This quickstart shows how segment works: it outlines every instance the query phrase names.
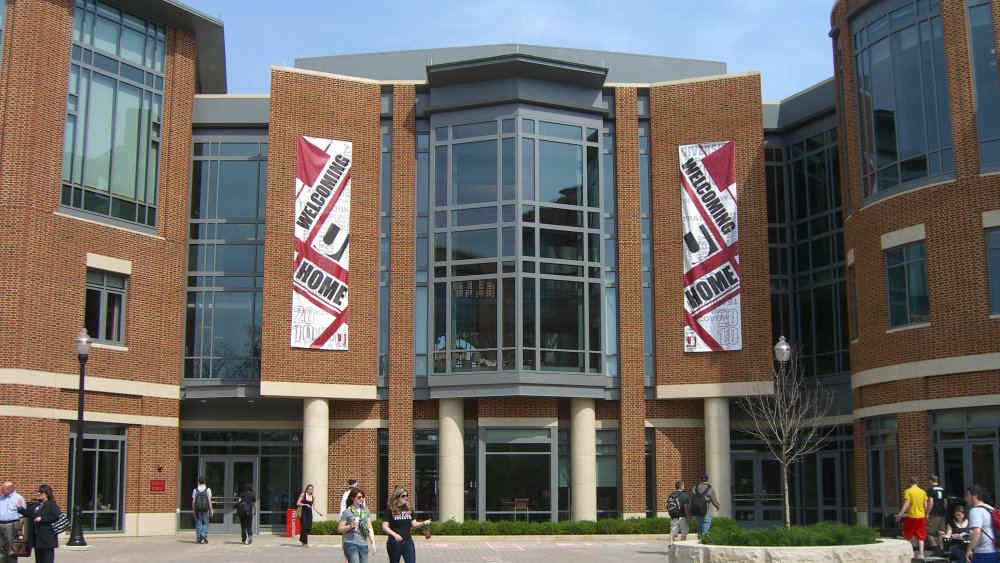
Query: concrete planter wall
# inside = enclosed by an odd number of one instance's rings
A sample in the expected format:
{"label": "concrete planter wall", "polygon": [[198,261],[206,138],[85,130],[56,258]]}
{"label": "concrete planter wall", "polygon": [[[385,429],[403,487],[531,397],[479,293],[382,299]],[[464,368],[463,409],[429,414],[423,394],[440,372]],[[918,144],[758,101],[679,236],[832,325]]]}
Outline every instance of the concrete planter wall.
{"label": "concrete planter wall", "polygon": [[748,547],[705,545],[695,540],[673,542],[669,549],[671,563],[828,563],[869,563],[875,561],[882,563],[910,563],[914,553],[911,544],[904,540],[884,539],[875,544],[826,547]]}

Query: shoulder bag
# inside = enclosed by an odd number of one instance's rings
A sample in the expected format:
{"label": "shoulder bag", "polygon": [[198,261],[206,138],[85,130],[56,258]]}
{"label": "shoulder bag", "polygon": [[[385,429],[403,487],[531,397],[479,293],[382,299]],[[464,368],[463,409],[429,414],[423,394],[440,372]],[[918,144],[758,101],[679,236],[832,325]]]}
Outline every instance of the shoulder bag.
{"label": "shoulder bag", "polygon": [[26,541],[23,535],[22,527],[19,525],[16,529],[14,538],[9,538],[4,542],[3,549],[4,554],[9,557],[28,557],[31,553],[31,547]]}

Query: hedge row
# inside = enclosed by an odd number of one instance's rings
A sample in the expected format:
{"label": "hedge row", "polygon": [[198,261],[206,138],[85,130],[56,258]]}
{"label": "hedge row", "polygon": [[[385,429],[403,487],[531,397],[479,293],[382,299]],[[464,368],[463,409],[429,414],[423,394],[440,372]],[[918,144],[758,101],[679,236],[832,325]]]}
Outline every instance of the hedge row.
{"label": "hedge row", "polygon": [[[561,521],[557,522],[489,521],[482,522],[471,520],[460,523],[454,521],[436,522],[431,526],[432,535],[463,536],[541,535],[589,535],[668,534],[670,529],[670,518],[657,518],[617,519],[609,518],[596,521]],[[323,521],[313,523],[311,535],[337,535],[337,521]],[[382,535],[381,520],[374,520],[373,525],[377,535]]]}
{"label": "hedge row", "polygon": [[840,523],[819,523],[808,526],[778,527],[769,529],[757,528],[741,528],[734,520],[726,518],[714,518],[709,532],[701,538],[701,543],[713,545],[742,546],[822,546],[859,545],[876,543],[879,537],[877,530],[868,527],[847,525]]}

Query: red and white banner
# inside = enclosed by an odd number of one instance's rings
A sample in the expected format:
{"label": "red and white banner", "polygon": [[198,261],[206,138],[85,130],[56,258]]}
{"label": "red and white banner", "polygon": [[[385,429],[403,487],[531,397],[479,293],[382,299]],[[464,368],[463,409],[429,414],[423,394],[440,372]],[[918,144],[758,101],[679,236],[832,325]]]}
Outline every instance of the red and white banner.
{"label": "red and white banner", "polygon": [[684,260],[684,293],[685,313],[684,348],[686,352],[742,350],[742,336],[737,201],[735,178],[735,143],[730,141],[679,146]]}
{"label": "red and white banner", "polygon": [[291,347],[330,350],[348,350],[348,272],[352,142],[298,136],[297,143],[294,260],[292,289]]}

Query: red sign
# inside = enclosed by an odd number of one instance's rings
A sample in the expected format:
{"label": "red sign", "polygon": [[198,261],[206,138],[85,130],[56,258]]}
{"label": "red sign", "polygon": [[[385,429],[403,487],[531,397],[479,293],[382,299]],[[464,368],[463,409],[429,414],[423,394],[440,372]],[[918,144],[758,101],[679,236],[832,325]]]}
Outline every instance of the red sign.
{"label": "red sign", "polygon": [[166,491],[166,479],[150,479],[149,490],[150,492],[165,493]]}

